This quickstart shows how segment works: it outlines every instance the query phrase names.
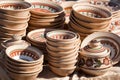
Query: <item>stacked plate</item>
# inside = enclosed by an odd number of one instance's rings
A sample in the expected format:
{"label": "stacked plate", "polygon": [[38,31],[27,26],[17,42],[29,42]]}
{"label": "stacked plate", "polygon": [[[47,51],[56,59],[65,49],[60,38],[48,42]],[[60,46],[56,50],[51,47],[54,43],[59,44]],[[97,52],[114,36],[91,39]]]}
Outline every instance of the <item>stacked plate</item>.
{"label": "stacked plate", "polygon": [[106,32],[109,31],[110,23],[112,18],[112,14],[106,9],[101,8],[93,5],[88,4],[84,4],[82,5],[81,3],[79,4],[80,3],[73,5],[72,9],[73,7],[73,9],[70,16],[69,28],[70,30],[78,32],[81,36],[82,40],[83,39],[88,35],[94,32],[98,31],[102,31]]}
{"label": "stacked plate", "polygon": [[37,1],[39,2],[30,1],[31,5],[32,3],[32,8],[30,12],[31,12],[31,18],[30,18],[28,31],[35,30],[33,29],[46,28],[60,28],[64,26],[65,17],[64,19],[64,17],[65,15],[62,7],[55,3],[47,1],[48,2],[44,1]]}
{"label": "stacked plate", "polygon": [[74,72],[74,71],[76,67],[77,60],[79,47],[81,42],[80,41],[80,36],[73,32],[64,30],[56,30],[54,31],[48,32],[46,35],[47,43],[46,43],[48,54],[48,60],[49,66],[52,71],[58,75],[62,76],[66,76],[69,75]]}
{"label": "stacked plate", "polygon": [[5,57],[6,63],[5,61],[6,69],[6,70],[8,74],[12,79],[17,80],[36,80],[36,78],[38,75],[43,69],[43,59],[44,57],[42,52],[36,48],[31,46],[19,45],[15,45],[8,47],[5,52],[6,53]]}
{"label": "stacked plate", "polygon": [[0,37],[1,37],[0,41],[10,38],[11,38],[12,35],[15,34],[22,36],[25,36],[26,34],[26,29],[28,25],[28,23],[30,16],[29,9],[31,6],[32,5],[26,2],[20,1],[0,1]]}
{"label": "stacked plate", "polygon": [[42,53],[43,52],[45,56],[45,60],[47,60],[47,56],[46,45],[46,37],[45,36],[47,32],[55,30],[56,29],[49,29],[41,28],[43,29],[39,29],[33,30],[28,33],[26,37],[27,41],[29,42],[34,46],[40,49],[41,51],[42,49]]}

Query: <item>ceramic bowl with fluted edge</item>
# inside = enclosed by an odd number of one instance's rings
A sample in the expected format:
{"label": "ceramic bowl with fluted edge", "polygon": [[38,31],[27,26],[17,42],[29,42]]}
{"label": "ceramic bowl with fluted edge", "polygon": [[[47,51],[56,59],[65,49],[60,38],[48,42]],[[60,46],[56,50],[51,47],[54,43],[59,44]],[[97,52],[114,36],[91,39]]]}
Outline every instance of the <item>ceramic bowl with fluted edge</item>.
{"label": "ceramic bowl with fluted edge", "polygon": [[74,4],[72,8],[73,10],[73,14],[80,19],[87,22],[100,22],[110,20],[112,19],[112,13],[106,9],[98,7],[98,6],[88,4],[84,5],[82,5],[78,3],[79,4]]}
{"label": "ceramic bowl with fluted edge", "polygon": [[63,30],[53,30],[55,31],[51,31],[46,34],[46,39],[49,40],[56,42],[70,42],[77,39],[77,34],[71,31]]}
{"label": "ceramic bowl with fluted edge", "polygon": [[13,16],[25,17],[28,16],[29,12],[30,7],[31,9],[31,4],[27,2],[21,1],[1,1],[0,4],[0,12],[5,13],[3,14],[7,14]]}
{"label": "ceramic bowl with fluted edge", "polygon": [[60,14],[63,12],[63,8],[59,5],[51,1],[42,1],[38,2],[29,2],[32,4],[32,8],[30,12],[31,12],[32,15],[32,13],[38,15],[36,14],[43,15],[51,15],[52,16]]}
{"label": "ceramic bowl with fluted edge", "polygon": [[32,64],[36,63],[40,61],[43,55],[43,54],[40,50],[36,48],[31,46],[18,45],[14,45],[9,47],[5,50],[5,52],[6,56],[10,58],[12,60],[19,63],[28,64]]}

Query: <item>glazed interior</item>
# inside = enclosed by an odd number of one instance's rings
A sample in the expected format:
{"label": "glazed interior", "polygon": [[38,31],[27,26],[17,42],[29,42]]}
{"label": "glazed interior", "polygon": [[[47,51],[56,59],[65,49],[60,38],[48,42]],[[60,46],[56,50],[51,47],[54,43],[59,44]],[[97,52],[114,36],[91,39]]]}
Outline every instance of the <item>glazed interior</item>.
{"label": "glazed interior", "polygon": [[94,18],[107,18],[111,16],[111,15],[108,11],[101,8],[96,7],[87,5],[83,6],[85,5],[75,5],[74,8],[74,10],[83,15],[86,16]]}
{"label": "glazed interior", "polygon": [[62,31],[53,31],[49,33],[48,37],[52,38],[53,39],[62,40],[67,39],[71,39],[75,37],[75,34],[71,33],[72,32]]}
{"label": "glazed interior", "polygon": [[19,49],[21,50],[15,50],[10,52],[9,56],[13,59],[23,61],[33,61],[39,59],[39,57],[36,53],[29,50],[23,50]]}
{"label": "glazed interior", "polygon": [[34,2],[33,4],[32,2],[32,6],[33,10],[32,11],[40,12],[47,13],[53,13],[58,12],[63,10],[58,6],[56,6],[53,4],[54,5],[47,3]]}
{"label": "glazed interior", "polygon": [[0,3],[0,9],[2,9],[15,10],[26,9],[30,7],[31,7],[31,5],[25,2],[2,2],[4,3]]}

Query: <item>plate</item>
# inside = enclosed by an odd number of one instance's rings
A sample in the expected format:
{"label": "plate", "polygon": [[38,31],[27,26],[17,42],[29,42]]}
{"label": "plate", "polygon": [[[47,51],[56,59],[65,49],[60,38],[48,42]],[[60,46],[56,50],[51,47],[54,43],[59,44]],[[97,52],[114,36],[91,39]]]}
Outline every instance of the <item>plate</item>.
{"label": "plate", "polygon": [[83,48],[87,45],[88,45],[90,41],[96,39],[100,41],[103,45],[104,46],[110,48],[111,52],[110,55],[110,57],[113,62],[113,64],[115,64],[119,62],[120,60],[120,37],[117,35],[113,33],[107,32],[95,32],[91,34],[86,37],[81,44],[81,48]]}

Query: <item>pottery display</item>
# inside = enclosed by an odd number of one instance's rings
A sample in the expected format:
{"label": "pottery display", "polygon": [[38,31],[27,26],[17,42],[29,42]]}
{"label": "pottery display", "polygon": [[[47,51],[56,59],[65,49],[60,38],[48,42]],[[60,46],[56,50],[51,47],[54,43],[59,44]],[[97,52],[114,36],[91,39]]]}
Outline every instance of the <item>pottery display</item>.
{"label": "pottery display", "polygon": [[26,34],[26,30],[28,26],[28,22],[30,18],[30,14],[29,9],[31,8],[31,4],[27,2],[21,1],[0,1],[0,24],[1,28],[0,26],[1,36],[0,34],[1,38],[9,38],[14,35],[14,34],[19,35],[24,37]]}
{"label": "pottery display", "polygon": [[72,10],[70,14],[70,20],[68,24],[68,29],[74,32],[76,32],[80,35],[82,40],[88,35],[94,32],[102,31],[107,32],[110,30],[111,24],[112,15],[111,12],[106,9],[93,5],[85,3],[84,4],[78,3],[76,5],[75,3],[72,7]]}
{"label": "pottery display", "polygon": [[48,61],[49,65],[48,65],[53,72],[60,76],[66,76],[72,74],[76,67],[77,60],[79,48],[81,42],[80,40],[80,36],[77,34],[73,32],[65,30],[53,30],[55,31],[51,31],[46,34],[46,49],[48,53]]}
{"label": "pottery display", "polygon": [[26,1],[32,4],[32,7],[30,11],[31,15],[31,17],[29,23],[28,31],[35,30],[33,29],[48,28],[60,28],[64,26],[64,22],[65,20],[64,16],[65,16],[63,9],[61,6],[51,1],[36,1],[32,0],[30,1]]}
{"label": "pottery display", "polygon": [[[24,80],[30,80],[32,76],[33,77],[35,77],[31,79],[34,80],[35,80],[37,76],[42,70],[43,64],[42,66],[43,62],[43,53],[38,49],[34,47],[26,45],[13,45],[8,47],[7,47],[5,51],[6,66],[6,70],[8,74],[12,79],[16,79],[16,77],[21,79]],[[12,75],[16,75],[16,76],[14,76]]]}

